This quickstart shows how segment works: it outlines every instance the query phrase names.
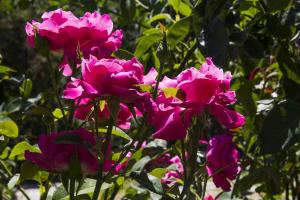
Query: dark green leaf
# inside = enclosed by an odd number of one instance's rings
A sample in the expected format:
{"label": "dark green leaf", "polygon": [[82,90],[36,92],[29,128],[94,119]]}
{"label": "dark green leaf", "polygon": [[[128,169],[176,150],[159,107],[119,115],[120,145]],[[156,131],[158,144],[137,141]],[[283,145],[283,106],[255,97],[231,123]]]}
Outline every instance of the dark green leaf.
{"label": "dark green leaf", "polygon": [[160,42],[160,41],[162,38],[162,34],[160,30],[158,29],[149,29],[151,30],[147,30],[147,32],[144,32],[143,36],[140,37],[138,41],[138,42],[134,55],[138,58],[139,58],[145,54],[154,44]]}
{"label": "dark green leaf", "polygon": [[300,104],[289,100],[286,101],[282,102],[274,107],[267,116],[263,124],[260,137],[261,143],[261,149],[262,153],[271,153],[278,152],[284,149],[287,149],[296,142],[291,143],[290,141],[295,137],[299,138],[300,132]]}
{"label": "dark green leaf", "polygon": [[177,21],[168,29],[167,34],[167,39],[168,45],[169,45],[171,49],[175,48],[177,44],[185,38],[189,32],[190,24],[190,18],[188,17],[184,17],[186,18],[183,18],[178,21]]}
{"label": "dark green leaf", "polygon": [[134,172],[129,175],[144,187],[155,193],[159,194],[163,194],[163,190],[162,185],[160,179],[157,178],[149,174],[143,172],[141,173],[134,173]]}
{"label": "dark green leaf", "polygon": [[267,0],[267,5],[269,13],[270,12],[274,12],[287,9],[292,5],[293,1],[294,0]]}

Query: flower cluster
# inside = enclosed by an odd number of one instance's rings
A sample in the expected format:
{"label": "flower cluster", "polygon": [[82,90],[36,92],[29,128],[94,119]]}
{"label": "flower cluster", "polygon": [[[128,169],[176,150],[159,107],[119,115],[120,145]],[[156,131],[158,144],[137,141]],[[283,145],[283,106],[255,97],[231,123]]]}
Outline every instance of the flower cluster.
{"label": "flower cluster", "polygon": [[[144,67],[135,57],[130,60],[121,60],[110,55],[120,47],[122,40],[122,30],[113,31],[113,23],[108,15],[102,15],[97,12],[91,13],[87,12],[79,19],[70,12],[60,9],[42,14],[42,22],[33,21],[26,25],[27,40],[31,46],[35,46],[35,40],[38,36],[47,40],[52,51],[63,50],[63,62],[59,65],[64,75],[72,76],[66,86],[63,93],[64,98],[74,102],[74,117],[82,120],[93,121],[97,115],[99,125],[106,125],[110,118],[114,117],[114,125],[128,131],[131,127],[131,118],[145,116],[147,125],[154,127],[153,138],[162,139],[169,141],[184,139],[188,134],[192,119],[208,114],[213,117],[226,129],[234,129],[242,126],[245,122],[244,116],[228,107],[236,102],[235,92],[230,89],[232,75],[215,66],[211,58],[207,58],[204,64],[198,69],[194,67],[186,69],[173,78],[165,77],[158,83],[157,78],[162,76],[153,67],[146,75]],[[73,157],[77,159],[83,174],[92,174],[99,170],[98,157],[95,147],[97,139],[93,134],[83,128],[69,131],[57,132],[41,136],[39,142],[41,153],[26,152],[26,159],[49,171],[56,172],[69,171]],[[228,133],[214,136],[209,140],[206,154],[208,175],[212,177],[215,185],[226,191],[230,190],[230,184],[227,180],[233,180],[239,171],[238,160],[238,153],[232,140],[232,136]],[[161,181],[166,184],[174,184],[174,178],[181,178],[184,172],[180,157],[172,157],[167,159],[167,163],[177,165],[177,171],[168,171]],[[61,142],[58,138],[65,135],[73,135],[80,138],[81,144],[69,144]],[[117,112],[109,109],[109,99],[115,99],[118,103]],[[105,158],[104,170],[110,170],[115,163]],[[73,62],[80,70],[80,74],[74,74],[70,66]],[[141,85],[148,85],[153,91],[142,90]],[[116,171],[122,170],[127,163],[123,165],[117,164]],[[99,106],[98,110],[93,110],[95,105]],[[90,115],[91,112],[98,112],[94,115]],[[111,149],[107,152],[111,154]]]}

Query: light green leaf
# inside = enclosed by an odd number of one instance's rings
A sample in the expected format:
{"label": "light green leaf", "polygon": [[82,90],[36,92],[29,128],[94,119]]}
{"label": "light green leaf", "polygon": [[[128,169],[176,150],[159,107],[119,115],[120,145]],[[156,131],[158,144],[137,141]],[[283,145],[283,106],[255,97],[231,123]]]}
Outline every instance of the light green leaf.
{"label": "light green leaf", "polygon": [[[130,141],[133,139],[125,133],[125,132],[120,129],[115,127],[112,131],[113,136],[114,135]],[[100,128],[97,130],[101,133],[105,133],[104,134],[108,131],[107,130],[106,128]]]}
{"label": "light green leaf", "polygon": [[21,142],[15,145],[11,152],[10,157],[9,155],[9,159],[13,160],[16,156],[18,159],[19,160],[24,160],[24,154],[26,150],[29,150],[31,152],[35,152],[39,153],[41,151],[38,148],[29,144],[25,141]]}
{"label": "light green leaf", "polygon": [[[63,118],[63,114],[61,109],[60,108],[56,108],[52,113],[52,114],[54,117],[55,118],[54,121],[56,121]],[[67,113],[64,109],[64,113],[67,114]]]}
{"label": "light green leaf", "polygon": [[6,66],[0,65],[0,74],[4,74],[7,75],[12,72],[14,72],[16,71]]}
{"label": "light green leaf", "polygon": [[177,93],[179,89],[177,88],[164,88],[163,91],[165,95],[167,98],[172,97],[176,97]]}
{"label": "light green leaf", "polygon": [[173,20],[169,14],[165,13],[161,13],[159,14],[158,14],[152,17],[151,18],[149,21],[149,23],[152,23],[159,20],[168,20],[173,21]]}
{"label": "light green leaf", "polygon": [[176,12],[177,13],[178,13],[180,4],[181,4],[181,0],[168,0],[168,4],[171,5]]}
{"label": "light green leaf", "polygon": [[15,138],[18,137],[19,132],[18,127],[14,121],[10,120],[3,120],[5,121],[0,121],[0,135],[4,135],[11,138]]}
{"label": "light green leaf", "polygon": [[25,79],[22,83],[20,87],[19,88],[20,93],[24,98],[28,98],[30,96],[32,89],[32,81],[29,79]]}
{"label": "light green leaf", "polygon": [[167,172],[171,170],[164,168],[157,168],[153,169],[150,173],[151,175],[157,177],[157,178],[161,178],[164,177]]}
{"label": "light green leaf", "polygon": [[[83,183],[79,190],[78,195],[85,194],[93,193],[95,189],[96,181],[95,179],[87,178],[86,178]],[[102,184],[101,191],[105,190],[109,188],[114,185],[111,183],[105,183],[105,182]]]}
{"label": "light green leaf", "polygon": [[20,177],[20,174],[15,174],[10,180],[7,185],[10,190],[13,189],[18,182]]}

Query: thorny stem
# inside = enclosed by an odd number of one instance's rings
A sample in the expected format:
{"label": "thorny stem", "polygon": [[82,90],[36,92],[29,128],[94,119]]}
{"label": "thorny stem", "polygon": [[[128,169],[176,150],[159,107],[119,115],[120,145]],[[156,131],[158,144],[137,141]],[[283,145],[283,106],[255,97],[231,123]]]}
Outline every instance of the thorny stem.
{"label": "thorny stem", "polygon": [[182,150],[181,155],[182,153],[182,157],[184,172],[184,179],[186,183],[187,180],[187,175],[186,162],[185,151],[185,147],[184,140],[181,140],[181,144]]}
{"label": "thorny stem", "polygon": [[48,53],[47,57],[48,67],[50,75],[50,79],[51,79],[52,86],[54,90],[57,101],[62,113],[65,124],[68,125],[68,119],[66,117],[65,111],[64,111],[62,103],[60,99],[59,94],[58,86],[56,81],[54,72],[52,68],[51,63],[50,55]]}
{"label": "thorny stem", "polygon": [[192,46],[186,54],[184,58],[180,64],[178,68],[179,71],[182,71],[185,67],[185,66],[193,52],[195,51],[198,45],[198,41],[196,40],[195,44]]}
{"label": "thorny stem", "polygon": [[[114,121],[112,117],[110,117],[108,127],[104,144],[104,148],[103,153],[104,157],[102,163],[100,163],[100,167],[99,171],[97,175],[97,180],[92,200],[97,200],[98,197],[101,189],[101,187],[104,181],[104,178],[102,174],[105,161],[106,161],[106,156],[109,143],[110,143],[112,131],[114,123]],[[98,125],[99,124],[95,123],[96,125],[97,133],[98,131]],[[98,108],[96,108],[96,112],[98,113]],[[97,118],[96,116],[95,118]],[[96,122],[96,120],[94,121]]]}
{"label": "thorny stem", "polygon": [[71,178],[70,181],[70,200],[74,200],[75,198],[74,194],[75,192],[75,178]]}
{"label": "thorny stem", "polygon": [[202,198],[200,199],[204,199],[205,197],[206,190],[208,178],[207,174],[205,174],[204,185],[203,184]]}
{"label": "thorny stem", "polygon": [[[243,156],[241,163],[243,164],[245,161],[247,157],[248,151],[252,136],[253,132],[250,132],[249,137],[246,143],[245,150],[245,154]],[[232,200],[236,192],[238,183],[239,183],[240,175],[241,177],[241,171],[237,176],[235,183],[234,183],[231,195],[231,198]]]}

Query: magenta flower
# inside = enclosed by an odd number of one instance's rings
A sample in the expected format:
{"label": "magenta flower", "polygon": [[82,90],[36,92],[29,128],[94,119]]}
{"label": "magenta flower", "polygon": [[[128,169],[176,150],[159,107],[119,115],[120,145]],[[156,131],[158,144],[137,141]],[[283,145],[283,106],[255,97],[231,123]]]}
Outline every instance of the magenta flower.
{"label": "magenta flower", "polygon": [[231,186],[230,185],[229,180],[234,180],[239,172],[240,168],[238,164],[239,159],[239,155],[235,145],[230,134],[224,133],[224,134],[213,136],[209,141],[207,150],[206,155],[207,163],[206,168],[209,176],[212,176],[214,184],[218,187],[221,187],[225,191],[230,191]]}
{"label": "magenta flower", "polygon": [[187,132],[187,129],[190,123],[190,119],[188,115],[185,115],[185,108],[182,108],[178,106],[171,106],[172,102],[177,102],[177,99],[172,97],[168,98],[167,99],[163,93],[161,93],[156,100],[157,105],[158,103],[157,109],[153,115],[155,116],[150,123],[154,126],[156,130],[153,134],[153,137],[166,140],[171,140],[182,139],[186,136]]}
{"label": "magenta flower", "polygon": [[[95,56],[98,58],[106,58],[110,56],[112,52],[116,51],[121,46],[123,34],[121,30],[117,30],[113,33],[113,23],[109,15],[102,15],[96,11],[92,13],[86,12],[83,17],[79,18],[73,15],[73,13],[69,11],[65,11],[58,9],[53,11],[47,12],[42,15],[42,22],[31,21],[33,22],[27,23],[25,28],[27,35],[27,41],[31,46],[35,46],[35,34],[43,38],[47,39],[50,45],[50,49],[56,51],[61,49],[64,53],[64,59],[71,61],[80,62],[80,53],[84,58],[88,58],[90,54]],[[67,72],[64,74],[69,76],[71,69],[69,65],[63,64],[60,69]]]}
{"label": "magenta flower", "polygon": [[[99,162],[97,157],[96,142],[96,138],[94,134],[82,128],[78,129],[59,132],[53,132],[48,135],[44,134],[40,136],[38,143],[41,153],[37,153],[28,151],[25,152],[25,158],[38,166],[44,170],[56,173],[62,173],[66,172],[70,170],[72,164],[76,164],[73,159],[80,165],[81,171],[84,174],[95,174],[99,169]],[[105,155],[106,159],[103,165],[103,170],[107,172],[111,170],[115,163],[114,161],[107,159],[112,155],[111,145],[109,145]],[[113,171],[113,173],[118,173],[122,169],[124,164],[121,163],[116,165],[117,166]],[[63,137],[69,137],[74,139],[74,142],[62,141],[58,140]],[[104,153],[104,149],[102,148],[102,153]]]}
{"label": "magenta flower", "polygon": [[[95,148],[96,142],[94,135],[85,129],[81,128],[81,129],[67,131],[57,132],[53,132],[49,135],[44,134],[40,136],[38,143],[41,153],[37,153],[26,151],[25,154],[25,158],[33,163],[37,165],[41,168],[48,171],[53,172],[59,173],[68,171],[70,169],[71,161],[72,157],[77,159],[80,165],[82,173],[87,174],[93,174],[97,172],[98,168],[98,161]],[[74,137],[76,139],[80,140],[83,144],[72,144],[60,143],[56,140],[60,137],[66,136],[64,135],[69,135]]]}
{"label": "magenta flower", "polygon": [[82,79],[74,79],[66,85],[67,87],[64,92],[64,97],[68,99],[89,98],[111,96],[117,97],[124,102],[128,102],[130,103],[143,96],[144,95],[138,91],[137,85],[143,83],[143,72],[144,70],[143,65],[138,62],[136,58],[128,61],[124,60],[112,59],[99,59],[91,55],[89,59],[83,59],[81,66],[82,72]]}
{"label": "magenta flower", "polygon": [[215,199],[215,197],[214,199],[212,195],[208,195],[206,196],[205,196],[204,200],[219,200],[219,198]]}
{"label": "magenta flower", "polygon": [[[172,140],[181,139],[186,136],[189,123],[192,117],[201,115],[205,109],[216,118],[223,125],[227,128],[231,129],[240,127],[245,123],[245,119],[243,115],[226,107],[236,102],[235,92],[230,90],[230,82],[232,77],[230,72],[224,72],[213,64],[209,57],[199,70],[195,68],[190,68],[180,73],[176,78],[172,79],[165,77],[161,83],[159,84],[160,94],[156,101],[157,107],[156,119],[153,120],[153,124],[157,131],[153,135],[154,137],[167,140]],[[176,97],[170,97],[166,98],[163,91],[170,88],[178,90]]]}

